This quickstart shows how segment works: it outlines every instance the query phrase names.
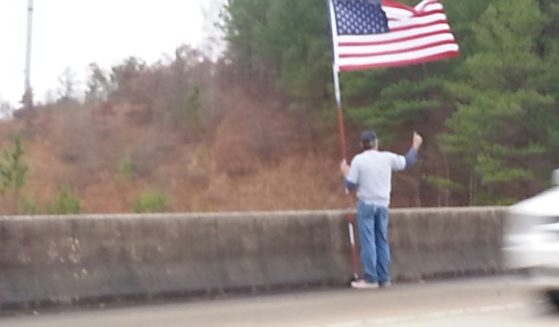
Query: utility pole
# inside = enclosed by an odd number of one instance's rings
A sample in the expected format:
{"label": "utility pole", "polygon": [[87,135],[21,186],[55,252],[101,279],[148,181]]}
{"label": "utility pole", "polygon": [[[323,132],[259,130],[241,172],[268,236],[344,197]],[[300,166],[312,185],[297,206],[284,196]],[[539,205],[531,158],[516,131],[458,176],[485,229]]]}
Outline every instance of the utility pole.
{"label": "utility pole", "polygon": [[28,10],[27,21],[27,40],[26,55],[25,78],[24,93],[22,101],[24,108],[29,109],[33,107],[33,95],[30,78],[31,74],[31,57],[32,35],[32,27],[33,5],[33,0],[28,0],[28,5],[27,12]]}

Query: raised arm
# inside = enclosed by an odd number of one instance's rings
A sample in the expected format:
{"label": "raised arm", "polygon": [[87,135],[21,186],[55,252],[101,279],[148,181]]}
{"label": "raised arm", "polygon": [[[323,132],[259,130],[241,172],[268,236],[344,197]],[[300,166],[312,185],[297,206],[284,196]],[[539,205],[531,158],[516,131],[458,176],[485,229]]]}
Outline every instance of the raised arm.
{"label": "raised arm", "polygon": [[421,135],[416,132],[413,133],[412,142],[412,146],[404,157],[405,157],[406,164],[405,167],[406,169],[411,167],[414,166],[417,161],[417,154],[423,142],[423,139]]}

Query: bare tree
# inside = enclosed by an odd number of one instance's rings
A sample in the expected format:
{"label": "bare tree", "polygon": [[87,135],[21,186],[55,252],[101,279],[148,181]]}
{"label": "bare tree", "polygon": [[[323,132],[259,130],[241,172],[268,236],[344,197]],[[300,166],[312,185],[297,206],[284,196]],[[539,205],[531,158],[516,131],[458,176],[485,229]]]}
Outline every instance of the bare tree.
{"label": "bare tree", "polygon": [[14,109],[9,103],[4,101],[1,98],[0,100],[0,120],[3,119],[7,119],[12,117],[12,114]]}
{"label": "bare tree", "polygon": [[87,88],[85,96],[86,101],[91,102],[106,101],[108,97],[112,90],[111,83],[108,75],[95,63],[91,63],[89,66],[89,75],[87,83]]}
{"label": "bare tree", "polygon": [[77,88],[76,90],[77,82],[76,73],[68,66],[58,78],[59,86],[58,90],[59,102],[77,101]]}
{"label": "bare tree", "polygon": [[223,53],[225,46],[225,42],[223,38],[223,29],[218,25],[223,15],[223,9],[227,1],[225,0],[211,0],[206,2],[202,10],[202,14],[204,18],[204,25],[205,37],[200,47],[204,55],[213,60],[216,60]]}

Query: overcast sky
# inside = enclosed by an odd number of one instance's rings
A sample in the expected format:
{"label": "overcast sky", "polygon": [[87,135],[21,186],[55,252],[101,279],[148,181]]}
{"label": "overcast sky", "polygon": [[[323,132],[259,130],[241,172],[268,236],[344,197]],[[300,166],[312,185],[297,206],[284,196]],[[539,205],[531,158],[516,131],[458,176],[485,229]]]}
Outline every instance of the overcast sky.
{"label": "overcast sky", "polygon": [[[137,56],[152,64],[166,54],[172,54],[175,48],[182,44],[201,46],[205,42],[203,28],[208,26],[207,15],[209,4],[217,0],[34,0],[33,38],[31,80],[36,100],[43,100],[49,90],[55,93],[60,84],[57,80],[67,67],[75,71],[83,89],[87,66],[94,61],[106,69],[130,56]],[[15,104],[21,99],[24,86],[27,0],[0,0],[0,99]]]}

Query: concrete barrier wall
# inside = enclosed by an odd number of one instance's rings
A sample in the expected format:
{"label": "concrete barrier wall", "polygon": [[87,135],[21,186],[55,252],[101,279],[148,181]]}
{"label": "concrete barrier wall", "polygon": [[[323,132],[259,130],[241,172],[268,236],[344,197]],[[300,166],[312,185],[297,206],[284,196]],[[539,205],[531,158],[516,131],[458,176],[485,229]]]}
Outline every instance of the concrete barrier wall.
{"label": "concrete barrier wall", "polygon": [[447,209],[395,210],[391,212],[390,231],[390,241],[392,253],[392,272],[396,279],[410,280],[484,273],[495,273],[504,271],[502,253],[501,255],[503,227],[506,208],[453,208]]}
{"label": "concrete barrier wall", "polygon": [[[286,287],[300,287],[312,285],[343,285],[352,278],[351,251],[344,211],[315,211],[307,212],[192,214],[0,217],[0,303],[3,307],[15,304],[66,303],[90,299],[138,296],[156,296],[168,294],[193,295],[234,291],[255,291]],[[422,278],[480,272],[495,272],[501,269],[500,251],[503,208],[392,210],[390,236],[393,255],[393,276],[397,279],[414,280]]]}

